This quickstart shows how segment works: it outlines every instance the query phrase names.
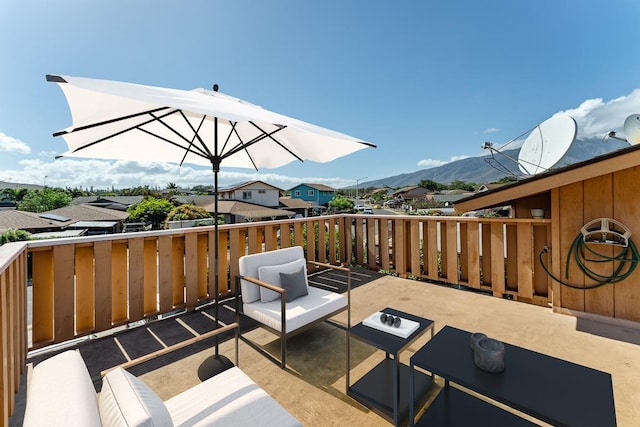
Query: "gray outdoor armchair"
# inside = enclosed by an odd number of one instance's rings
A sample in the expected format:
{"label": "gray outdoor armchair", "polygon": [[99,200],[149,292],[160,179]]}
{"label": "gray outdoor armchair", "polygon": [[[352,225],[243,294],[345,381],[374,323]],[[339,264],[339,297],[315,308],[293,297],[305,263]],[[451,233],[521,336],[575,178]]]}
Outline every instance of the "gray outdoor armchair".
{"label": "gray outdoor armchair", "polygon": [[[242,303],[237,307],[238,323],[242,315],[252,319],[265,329],[279,336],[281,347],[280,367],[284,369],[286,365],[286,343],[288,338],[305,330],[346,310],[347,314],[347,327],[350,327],[350,304],[351,276],[348,268],[305,260],[302,246],[288,248],[243,256],[239,260],[239,274],[236,284],[236,295],[242,295]],[[307,272],[307,265],[313,265],[347,272],[347,290],[346,295],[314,287],[308,285]],[[242,339],[267,357],[277,362],[278,361],[259,346],[241,335]],[[341,326],[334,322],[330,323]]]}

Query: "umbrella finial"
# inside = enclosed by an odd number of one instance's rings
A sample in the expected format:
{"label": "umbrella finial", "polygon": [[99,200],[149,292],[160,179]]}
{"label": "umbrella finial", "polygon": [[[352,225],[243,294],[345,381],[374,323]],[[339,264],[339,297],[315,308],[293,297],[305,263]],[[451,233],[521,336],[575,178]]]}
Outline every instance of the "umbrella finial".
{"label": "umbrella finial", "polygon": [[214,92],[218,92],[219,87],[218,84],[214,84],[213,86],[213,90]]}

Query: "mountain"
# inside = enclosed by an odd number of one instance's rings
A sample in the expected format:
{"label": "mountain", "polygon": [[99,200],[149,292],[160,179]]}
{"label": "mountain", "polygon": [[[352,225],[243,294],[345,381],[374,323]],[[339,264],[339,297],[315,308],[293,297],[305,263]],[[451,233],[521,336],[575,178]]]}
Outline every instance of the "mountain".
{"label": "mountain", "polygon": [[[441,166],[398,175],[376,180],[361,183],[359,187],[380,187],[400,188],[418,184],[423,180],[429,180],[443,184],[447,184],[457,180],[471,183],[482,184],[494,182],[506,176],[522,175],[515,161],[518,157],[519,148],[478,157],[471,157],[451,162]],[[590,159],[629,146],[626,142],[613,139],[609,139],[605,142],[599,139],[576,140],[561,161],[556,167],[560,167]],[[507,172],[505,168],[511,172]]]}

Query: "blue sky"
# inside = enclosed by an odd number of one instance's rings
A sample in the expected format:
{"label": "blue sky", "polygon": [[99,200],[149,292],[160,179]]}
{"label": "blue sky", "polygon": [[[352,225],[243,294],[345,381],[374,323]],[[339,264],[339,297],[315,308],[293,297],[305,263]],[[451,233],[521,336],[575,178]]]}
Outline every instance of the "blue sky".
{"label": "blue sky", "polygon": [[601,137],[609,130],[621,131],[626,116],[640,112],[640,55],[636,54],[640,28],[640,3],[636,0],[541,0],[429,1],[335,0],[313,1],[287,0],[98,1],[62,0],[57,1],[1,0],[0,11],[0,180],[43,184],[66,187],[114,187],[211,184],[211,169],[187,166],[138,164],[65,158],[54,161],[54,156],[67,150],[65,142],[51,134],[72,124],[66,101],[57,85],[45,82],[46,73],[116,80],[189,90],[218,83],[221,91],[271,110],[363,139],[378,145],[326,164],[297,163],[271,170],[222,169],[219,184],[226,185],[259,178],[286,190],[302,182],[324,183],[338,188],[432,167],[461,157],[483,155],[480,145],[489,140],[498,147],[560,111],[576,117],[579,138]]}

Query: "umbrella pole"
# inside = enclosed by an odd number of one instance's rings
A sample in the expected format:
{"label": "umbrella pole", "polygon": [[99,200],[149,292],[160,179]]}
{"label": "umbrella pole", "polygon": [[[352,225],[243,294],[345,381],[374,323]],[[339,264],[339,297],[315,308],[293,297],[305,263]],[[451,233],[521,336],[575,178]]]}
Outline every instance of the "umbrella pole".
{"label": "umbrella pole", "polygon": [[[218,147],[217,116],[214,122],[214,155],[212,159],[212,166],[214,177],[214,279],[214,299],[215,329],[219,328],[219,243],[218,210],[218,176],[220,168],[221,159],[218,153]],[[206,359],[200,366],[198,370],[199,380],[204,381],[233,366],[233,364],[227,357],[219,355],[219,335],[215,335],[215,350],[214,355]]]}

